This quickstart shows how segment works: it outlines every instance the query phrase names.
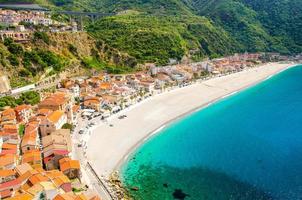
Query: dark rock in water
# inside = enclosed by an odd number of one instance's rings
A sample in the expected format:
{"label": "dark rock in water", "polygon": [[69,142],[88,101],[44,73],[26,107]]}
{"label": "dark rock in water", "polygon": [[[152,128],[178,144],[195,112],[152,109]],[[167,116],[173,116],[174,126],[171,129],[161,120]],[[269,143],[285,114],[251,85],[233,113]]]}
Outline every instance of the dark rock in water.
{"label": "dark rock in water", "polygon": [[184,193],[181,189],[175,189],[175,190],[172,195],[173,195],[174,199],[184,200],[186,197],[189,197],[189,195]]}
{"label": "dark rock in water", "polygon": [[163,187],[168,188],[168,184],[166,182],[165,184],[164,182]]}
{"label": "dark rock in water", "polygon": [[136,191],[140,190],[139,189],[138,187],[131,187],[131,190]]}

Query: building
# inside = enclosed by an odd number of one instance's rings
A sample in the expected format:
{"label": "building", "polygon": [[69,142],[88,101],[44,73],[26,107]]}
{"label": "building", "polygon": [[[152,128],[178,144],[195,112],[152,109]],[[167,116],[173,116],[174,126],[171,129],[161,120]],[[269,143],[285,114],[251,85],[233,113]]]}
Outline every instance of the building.
{"label": "building", "polygon": [[22,122],[27,123],[30,117],[31,117],[32,111],[31,107],[32,106],[28,105],[23,104],[25,105],[20,105],[15,107],[16,118],[18,122]]}
{"label": "building", "polygon": [[5,75],[0,75],[0,93],[5,93],[9,91],[10,91],[11,87],[10,88],[10,83],[8,77]]}
{"label": "building", "polygon": [[21,162],[22,164],[27,163],[36,168],[38,167],[42,168],[43,164],[42,166],[42,159],[41,152],[38,150],[30,150],[32,151],[28,151],[22,155],[22,160]]}
{"label": "building", "polygon": [[59,92],[57,92],[45,98],[44,100],[39,103],[38,108],[41,109],[48,109],[53,111],[60,110],[65,112],[67,109],[67,108],[71,102],[71,99],[69,95],[65,93]]}
{"label": "building", "polygon": [[18,126],[16,125],[11,125],[5,124],[7,125],[4,125],[1,132],[0,133],[0,137],[2,137],[4,143],[5,142],[9,140],[14,140],[19,141],[19,139]]}
{"label": "building", "polygon": [[25,152],[39,149],[39,141],[38,124],[30,123],[31,124],[27,124],[27,125],[25,128],[24,135],[22,139],[21,145],[20,145],[22,153],[27,153]]}
{"label": "building", "polygon": [[9,124],[11,125],[15,125],[17,121],[16,122],[16,117],[14,109],[8,109],[4,110],[1,114],[1,125]]}
{"label": "building", "polygon": [[78,160],[72,160],[69,158],[64,158],[59,160],[60,168],[60,169],[67,177],[71,179],[80,178],[80,164]]}
{"label": "building", "polygon": [[6,155],[1,155],[0,158],[0,170],[10,169],[14,169],[16,167],[18,159],[17,160],[17,155],[13,154],[4,154]]}
{"label": "building", "polygon": [[92,109],[99,112],[101,108],[101,105],[100,98],[96,97],[86,97],[84,100],[84,108],[88,109]]}
{"label": "building", "polygon": [[72,109],[73,102],[70,94],[65,92],[57,92],[53,94],[52,94],[44,99],[39,105],[38,104],[39,109],[48,109],[53,111],[57,111],[58,110],[62,111],[66,114],[68,122],[71,123],[72,123],[73,114]]}
{"label": "building", "polygon": [[42,137],[49,135],[53,132],[59,129],[66,123],[67,123],[67,118],[66,114],[62,111],[60,110],[56,110],[49,115],[43,120],[41,122],[39,126],[40,128],[40,132]]}
{"label": "building", "polygon": [[53,132],[49,135],[42,137],[43,151],[44,163],[46,167],[48,170],[57,169],[59,168],[59,160],[65,157],[68,157],[70,153],[72,150],[72,146],[70,134],[70,130],[68,129],[61,129]]}
{"label": "building", "polygon": [[57,188],[64,190],[64,192],[71,192],[72,190],[71,182],[67,176],[63,174],[64,173],[58,170],[51,170],[46,172],[47,176],[50,178]]}
{"label": "building", "polygon": [[15,178],[16,180],[16,174],[14,170],[10,169],[8,170],[0,170],[0,183],[2,183],[14,180]]}

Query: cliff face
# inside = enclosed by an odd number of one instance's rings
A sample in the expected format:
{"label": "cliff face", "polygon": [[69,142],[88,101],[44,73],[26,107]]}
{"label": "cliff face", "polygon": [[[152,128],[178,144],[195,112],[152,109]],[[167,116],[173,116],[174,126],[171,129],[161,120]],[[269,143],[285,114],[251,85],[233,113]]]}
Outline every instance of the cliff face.
{"label": "cliff face", "polygon": [[[7,40],[0,42],[0,70],[5,74],[7,74],[13,87],[24,85],[37,81],[42,77],[63,71],[64,70],[70,68],[78,67],[87,71],[92,68],[99,70],[113,70],[117,69],[121,70],[125,69],[130,70],[136,67],[136,60],[128,55],[106,45],[103,41],[95,39],[86,33],[82,32],[46,33],[41,33],[37,32],[32,34],[32,39],[25,43],[19,43],[9,40]],[[124,71],[116,71],[120,73]]]}

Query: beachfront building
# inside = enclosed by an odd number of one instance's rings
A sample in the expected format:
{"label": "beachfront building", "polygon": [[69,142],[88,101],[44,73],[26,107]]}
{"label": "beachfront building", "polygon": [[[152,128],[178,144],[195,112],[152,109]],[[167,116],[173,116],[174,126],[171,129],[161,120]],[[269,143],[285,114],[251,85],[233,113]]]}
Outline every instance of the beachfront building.
{"label": "beachfront building", "polygon": [[86,96],[88,97],[84,97],[84,101],[83,104],[85,109],[92,109],[98,112],[100,111],[101,107],[101,102],[100,98],[96,97],[92,97]]}
{"label": "beachfront building", "polygon": [[64,158],[59,160],[60,168],[60,169],[68,178],[73,179],[77,178],[80,179],[80,164],[78,160],[72,160],[69,158]]}

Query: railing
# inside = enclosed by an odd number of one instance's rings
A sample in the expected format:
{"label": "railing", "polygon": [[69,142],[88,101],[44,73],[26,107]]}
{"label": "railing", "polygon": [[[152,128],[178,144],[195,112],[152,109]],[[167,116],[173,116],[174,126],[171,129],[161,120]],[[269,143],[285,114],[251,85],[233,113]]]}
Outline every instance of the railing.
{"label": "railing", "polygon": [[111,200],[115,200],[117,198],[114,198],[114,197],[109,190],[106,185],[100,178],[95,171],[89,162],[88,161],[86,166],[90,169],[90,170],[95,177],[98,182],[107,194],[107,196],[109,196]]}

